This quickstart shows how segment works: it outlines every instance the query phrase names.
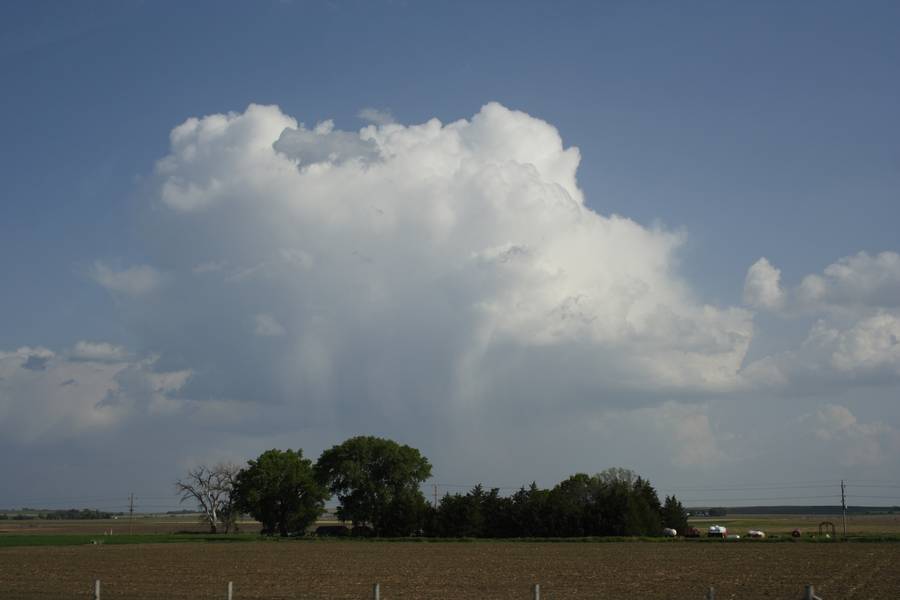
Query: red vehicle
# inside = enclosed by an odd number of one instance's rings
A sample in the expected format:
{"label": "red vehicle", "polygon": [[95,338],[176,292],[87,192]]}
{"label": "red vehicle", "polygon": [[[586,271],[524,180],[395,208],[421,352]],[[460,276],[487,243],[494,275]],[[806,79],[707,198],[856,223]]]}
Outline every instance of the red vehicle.
{"label": "red vehicle", "polygon": [[684,537],[689,538],[700,538],[701,534],[700,530],[694,527],[689,527],[685,530]]}

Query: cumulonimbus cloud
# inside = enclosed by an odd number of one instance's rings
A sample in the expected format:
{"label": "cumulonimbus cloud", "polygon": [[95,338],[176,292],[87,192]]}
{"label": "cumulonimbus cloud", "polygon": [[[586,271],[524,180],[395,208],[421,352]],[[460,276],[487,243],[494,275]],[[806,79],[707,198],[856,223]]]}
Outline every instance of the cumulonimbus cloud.
{"label": "cumulonimbus cloud", "polygon": [[444,124],[435,119],[419,125],[374,124],[357,131],[340,131],[329,121],[308,128],[272,106],[251,105],[245,112],[190,119],[172,131],[170,152],[157,166],[160,212],[157,264],[172,280],[141,312],[141,336],[155,353],[182,357],[196,373],[191,385],[229,397],[249,395],[262,401],[291,402],[319,407],[323,419],[333,407],[360,407],[395,414],[411,407],[488,405],[512,394],[522,406],[550,402],[585,406],[611,401],[606,390],[726,390],[738,384],[742,361],[753,332],[749,312],[703,304],[677,272],[675,257],[684,235],[613,216],[604,216],[587,207],[577,181],[579,149],[565,147],[556,129],[545,122],[492,102],[470,119]]}

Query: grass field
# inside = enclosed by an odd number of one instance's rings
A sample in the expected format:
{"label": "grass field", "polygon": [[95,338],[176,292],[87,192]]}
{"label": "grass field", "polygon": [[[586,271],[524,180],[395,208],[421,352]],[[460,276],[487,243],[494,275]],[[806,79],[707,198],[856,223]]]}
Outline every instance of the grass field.
{"label": "grass field", "polygon": [[[130,534],[169,534],[186,532],[197,533],[204,533],[208,531],[208,527],[201,523],[198,517],[180,515],[176,517],[156,516],[138,516],[130,523],[128,518],[87,520],[8,520],[0,521],[0,535],[5,534],[82,534],[92,536],[103,535],[110,531],[115,535]],[[240,522],[241,531],[248,533],[258,533],[260,528],[256,521]]]}
{"label": "grass field", "polygon": [[[834,524],[838,534],[842,534],[842,524],[841,515],[736,515],[736,516],[692,518],[689,523],[704,532],[712,524],[725,525],[729,531],[743,534],[752,529],[764,530],[768,535],[789,535],[793,529],[798,529],[805,535],[818,533],[818,525],[824,521],[828,521]],[[847,536],[890,535],[900,535],[900,515],[861,515],[847,518]]]}
{"label": "grass field", "polygon": [[900,587],[900,544],[713,544],[624,542],[616,544],[568,544],[508,542],[443,543],[385,543],[281,541],[234,544],[159,544],[0,548],[0,586],[4,597],[24,600],[46,598],[89,598],[93,579],[102,579],[104,600],[224,598],[227,581],[234,581],[236,599],[363,599],[371,597],[371,584],[380,582],[384,600],[411,598],[450,599],[468,598],[531,599],[531,585],[541,583],[543,599],[662,600],[701,600],[709,584],[716,587],[719,598],[801,598],[804,583],[813,583],[823,599],[895,598]]}

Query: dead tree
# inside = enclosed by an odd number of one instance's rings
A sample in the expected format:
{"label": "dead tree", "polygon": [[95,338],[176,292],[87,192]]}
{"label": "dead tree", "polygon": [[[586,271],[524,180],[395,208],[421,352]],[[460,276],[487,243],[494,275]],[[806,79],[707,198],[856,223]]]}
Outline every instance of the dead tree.
{"label": "dead tree", "polygon": [[234,479],[240,468],[231,463],[221,463],[211,467],[203,465],[190,469],[186,477],[175,482],[176,491],[181,495],[181,502],[192,500],[196,501],[202,513],[204,522],[208,523],[211,533],[217,533],[219,523],[223,523],[226,534],[235,522],[232,494]]}

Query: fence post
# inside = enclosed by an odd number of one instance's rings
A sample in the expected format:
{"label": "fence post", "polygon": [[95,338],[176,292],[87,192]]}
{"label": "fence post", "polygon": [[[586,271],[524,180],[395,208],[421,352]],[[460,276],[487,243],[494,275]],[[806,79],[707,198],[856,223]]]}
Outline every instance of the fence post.
{"label": "fence post", "polygon": [[233,600],[233,582],[229,581],[227,585],[227,600]]}
{"label": "fence post", "polygon": [[710,586],[708,589],[707,595],[706,596],[706,600],[715,600],[715,591],[714,587]]}
{"label": "fence post", "polygon": [[380,585],[379,583],[375,583],[373,587],[373,600],[380,600]]}
{"label": "fence post", "polygon": [[101,596],[101,583],[99,579],[97,579],[96,581],[95,579],[94,590],[94,600],[100,600]]}
{"label": "fence post", "polygon": [[534,584],[533,587],[533,600],[540,600],[540,584]]}

